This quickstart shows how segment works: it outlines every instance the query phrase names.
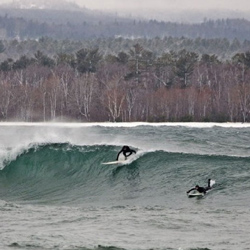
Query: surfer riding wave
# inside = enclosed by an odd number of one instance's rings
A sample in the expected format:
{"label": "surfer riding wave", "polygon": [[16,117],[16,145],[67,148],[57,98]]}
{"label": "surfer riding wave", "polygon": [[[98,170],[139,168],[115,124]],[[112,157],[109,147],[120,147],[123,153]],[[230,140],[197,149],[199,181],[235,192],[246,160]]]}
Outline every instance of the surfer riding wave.
{"label": "surfer riding wave", "polygon": [[127,160],[127,158],[133,154],[136,154],[136,151],[132,149],[129,148],[129,146],[123,146],[122,148],[117,155],[116,160],[117,161]]}

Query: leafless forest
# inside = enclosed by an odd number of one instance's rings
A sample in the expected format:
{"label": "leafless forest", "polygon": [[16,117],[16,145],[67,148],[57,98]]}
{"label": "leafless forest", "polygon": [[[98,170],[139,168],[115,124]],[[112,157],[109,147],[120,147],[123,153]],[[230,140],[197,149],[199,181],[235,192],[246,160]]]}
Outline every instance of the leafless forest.
{"label": "leafless forest", "polygon": [[151,122],[188,122],[192,121],[199,122],[249,122],[250,100],[250,52],[235,54],[230,60],[220,61],[216,55],[198,54],[184,50],[177,52],[165,52],[158,56],[145,49],[139,44],[135,44],[127,53],[121,52],[115,55],[103,55],[96,49],[82,49],[73,54],[60,54],[52,58],[38,51],[30,58],[23,56],[17,60],[7,59],[0,64],[0,121],[26,121],[30,122],[55,120],[62,121],[68,120],[72,121],[99,122],[105,121],[120,122],[144,121]]}

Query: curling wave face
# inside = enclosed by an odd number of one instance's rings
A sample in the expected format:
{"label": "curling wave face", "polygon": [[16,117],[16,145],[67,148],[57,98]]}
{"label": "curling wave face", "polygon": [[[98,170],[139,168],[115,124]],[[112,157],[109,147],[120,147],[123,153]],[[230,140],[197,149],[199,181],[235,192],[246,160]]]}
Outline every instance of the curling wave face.
{"label": "curling wave face", "polygon": [[84,146],[77,146],[66,143],[34,145],[25,150],[14,159],[8,162],[0,172],[0,194],[3,200],[58,204],[75,204],[110,203],[119,204],[142,203],[149,204],[153,203],[160,204],[166,201],[171,202],[175,193],[173,203],[182,203],[182,195],[175,195],[183,193],[196,182],[206,185],[207,178],[217,179],[218,185],[217,189],[218,195],[225,195],[229,193],[242,193],[241,187],[250,188],[248,169],[250,158],[246,157],[214,155],[208,155],[168,152],[160,150],[144,152],[139,150],[135,159],[130,164],[106,166],[100,163],[114,159],[119,147],[106,145]]}

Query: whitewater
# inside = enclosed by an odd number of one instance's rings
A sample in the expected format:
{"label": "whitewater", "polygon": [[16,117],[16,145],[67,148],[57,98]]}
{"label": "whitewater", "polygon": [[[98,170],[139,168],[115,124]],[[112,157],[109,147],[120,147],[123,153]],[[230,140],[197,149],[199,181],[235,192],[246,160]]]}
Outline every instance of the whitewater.
{"label": "whitewater", "polygon": [[[0,250],[18,249],[93,250],[221,250],[250,249],[250,225],[249,221],[250,173],[250,124],[245,123],[86,123],[0,123]],[[103,162],[114,161],[117,154],[123,145],[127,145],[137,151],[136,156],[125,164],[113,165],[102,165]],[[185,192],[196,185],[206,186],[208,177],[216,181],[212,190],[203,197],[188,198]]]}

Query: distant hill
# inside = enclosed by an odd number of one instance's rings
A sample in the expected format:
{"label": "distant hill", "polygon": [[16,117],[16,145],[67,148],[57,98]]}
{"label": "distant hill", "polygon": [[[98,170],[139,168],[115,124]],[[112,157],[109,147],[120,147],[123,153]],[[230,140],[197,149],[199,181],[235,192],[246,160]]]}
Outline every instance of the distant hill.
{"label": "distant hill", "polygon": [[[209,20],[199,24],[187,24],[168,22],[158,22],[153,20],[147,21],[125,20],[121,20],[113,18],[104,19],[101,21],[96,18],[92,18],[86,15],[81,23],[77,17],[76,13],[74,12],[75,22],[72,21],[70,12],[46,10],[44,11],[36,10],[28,13],[31,15],[42,16],[43,20],[39,22],[38,19],[32,19],[28,20],[23,17],[12,17],[6,14],[4,15],[0,15],[0,39],[10,39],[17,38],[22,40],[25,39],[37,39],[41,37],[50,37],[54,39],[61,39],[80,40],[104,38],[115,38],[119,37],[132,39],[136,38],[173,37],[185,37],[193,39],[198,38],[208,39],[221,38],[226,38],[230,40],[238,39],[239,41],[250,40],[250,21],[243,19],[235,19]],[[48,18],[45,22],[44,18]]]}
{"label": "distant hill", "polygon": [[135,12],[132,14],[128,11],[123,11],[119,12],[119,16],[128,17],[136,19],[149,20],[154,20],[167,22],[190,23],[188,24],[195,23],[200,23],[206,20],[230,19],[246,19],[250,21],[250,11],[226,10],[217,10],[219,9],[209,10],[168,10],[164,9],[160,10],[144,9],[142,8],[139,12]]}
{"label": "distant hill", "polygon": [[[63,24],[68,23],[81,23],[85,22],[94,23],[98,23],[105,20],[105,21],[114,20],[115,14],[109,14],[98,11],[89,10],[89,9],[81,7],[73,3],[68,2],[63,0],[50,1],[36,0],[38,1],[26,0],[16,0],[9,4],[4,4],[0,5],[0,16],[6,16],[14,18],[22,18],[26,20],[32,20],[41,23],[45,22],[48,23]],[[120,18],[123,20],[125,18]]]}
{"label": "distant hill", "polygon": [[[250,21],[242,18],[225,18],[212,20],[204,18],[202,22],[192,23],[193,22],[163,21],[159,21],[155,19],[148,20],[143,18],[139,19],[130,17],[124,17],[111,13],[90,10],[85,8],[81,8],[73,3],[62,0],[57,0],[52,2],[43,0],[15,0],[10,4],[0,5],[0,39],[11,39],[15,38],[22,39],[37,39],[41,37],[50,37],[54,39],[63,39],[80,40],[104,38],[115,38],[120,37],[134,39],[132,38],[177,37],[185,37],[193,39],[198,38],[210,39],[219,38],[226,38],[230,40],[237,39],[241,41],[250,40]],[[190,15],[186,12],[186,16]]]}

